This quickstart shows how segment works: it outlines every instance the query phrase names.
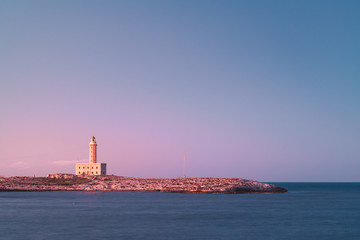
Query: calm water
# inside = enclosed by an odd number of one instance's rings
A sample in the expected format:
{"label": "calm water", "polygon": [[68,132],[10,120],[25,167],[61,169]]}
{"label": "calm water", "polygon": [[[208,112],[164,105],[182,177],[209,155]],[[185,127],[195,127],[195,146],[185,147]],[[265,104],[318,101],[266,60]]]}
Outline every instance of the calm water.
{"label": "calm water", "polygon": [[305,239],[327,240],[336,239],[360,239],[360,183],[277,183],[291,191],[285,194],[250,194],[228,195],[185,194],[167,193],[93,193],[51,192],[13,192],[8,193],[0,192],[0,239],[49,239],[53,240],[64,239],[241,239],[257,240],[282,239],[292,240]]}

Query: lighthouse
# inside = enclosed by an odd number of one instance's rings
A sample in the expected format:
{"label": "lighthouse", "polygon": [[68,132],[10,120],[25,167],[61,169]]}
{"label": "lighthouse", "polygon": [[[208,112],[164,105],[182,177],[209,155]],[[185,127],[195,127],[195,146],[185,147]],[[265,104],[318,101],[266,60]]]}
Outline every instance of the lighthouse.
{"label": "lighthouse", "polygon": [[94,136],[92,136],[90,140],[89,147],[89,163],[76,163],[75,168],[75,174],[78,175],[106,175],[106,163],[98,163],[97,160],[97,145],[96,140]]}
{"label": "lighthouse", "polygon": [[96,163],[97,161],[97,146],[96,141],[94,135],[93,137],[92,135],[91,140],[89,144],[89,163]]}

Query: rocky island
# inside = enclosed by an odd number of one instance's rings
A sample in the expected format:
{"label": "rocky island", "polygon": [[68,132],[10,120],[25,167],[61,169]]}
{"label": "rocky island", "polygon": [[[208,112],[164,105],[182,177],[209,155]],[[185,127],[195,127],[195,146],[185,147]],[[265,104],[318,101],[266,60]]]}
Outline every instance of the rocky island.
{"label": "rocky island", "polygon": [[98,176],[78,176],[71,174],[49,174],[48,177],[18,177],[0,178],[0,191],[80,191],[127,192],[162,192],[185,193],[198,193],[221,194],[254,193],[283,193],[288,191],[285,189],[271,184],[263,183],[257,181],[238,178],[149,178],[140,178],[116,176],[112,175]]}

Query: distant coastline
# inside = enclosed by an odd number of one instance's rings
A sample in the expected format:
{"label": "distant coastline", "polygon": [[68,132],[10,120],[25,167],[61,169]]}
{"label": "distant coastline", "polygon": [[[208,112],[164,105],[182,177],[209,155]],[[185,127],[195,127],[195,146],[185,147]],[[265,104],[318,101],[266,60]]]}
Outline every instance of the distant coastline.
{"label": "distant coastline", "polygon": [[155,178],[138,178],[109,175],[103,176],[76,176],[72,174],[49,174],[48,177],[18,177],[0,178],[0,191],[83,191],[90,192],[94,191],[111,192],[162,192],[185,193],[231,194],[246,193],[283,193],[288,191],[284,188],[278,187],[272,184],[262,183],[257,181],[238,178]]}

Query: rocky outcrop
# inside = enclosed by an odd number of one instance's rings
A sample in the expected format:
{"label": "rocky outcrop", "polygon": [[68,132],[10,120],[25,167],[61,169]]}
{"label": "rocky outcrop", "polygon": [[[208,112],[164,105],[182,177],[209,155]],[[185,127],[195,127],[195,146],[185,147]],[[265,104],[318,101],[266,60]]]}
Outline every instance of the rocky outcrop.
{"label": "rocky outcrop", "polygon": [[64,179],[72,179],[76,178],[76,175],[72,174],[56,173],[54,174],[48,174],[47,178],[48,177],[49,178]]}
{"label": "rocky outcrop", "polygon": [[257,181],[238,178],[176,178],[172,179],[156,178],[135,178],[109,175],[103,176],[76,176],[72,174],[49,174],[48,177],[15,177],[3,178],[0,182],[0,191],[106,191],[129,192],[167,192],[190,193],[236,194],[239,193],[280,193],[287,192],[286,189],[269,184],[263,183]]}

